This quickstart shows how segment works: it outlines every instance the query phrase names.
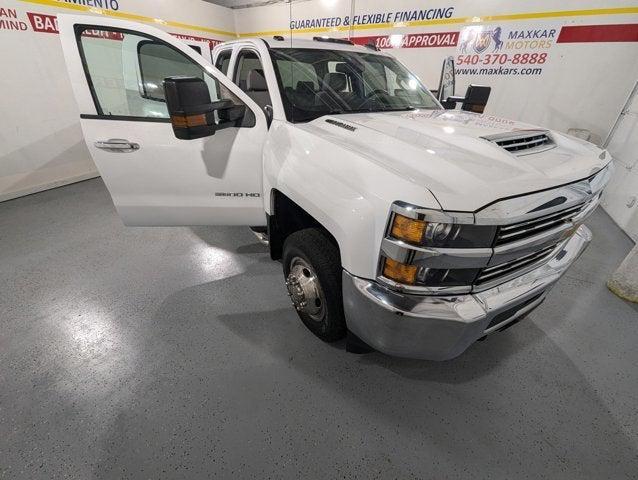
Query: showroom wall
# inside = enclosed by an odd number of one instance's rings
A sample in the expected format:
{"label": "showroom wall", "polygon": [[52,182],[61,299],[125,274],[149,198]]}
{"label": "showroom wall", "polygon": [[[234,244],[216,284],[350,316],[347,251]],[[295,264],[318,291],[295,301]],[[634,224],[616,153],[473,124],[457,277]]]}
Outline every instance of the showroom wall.
{"label": "showroom wall", "polygon": [[190,37],[190,43],[211,44],[237,36],[269,36],[275,34],[309,37],[316,35],[351,37],[358,43],[372,42],[383,48],[389,48],[432,88],[437,87],[442,59],[451,54],[457,60],[457,94],[462,94],[469,83],[487,84],[494,88],[486,112],[563,130],[582,129],[590,131],[594,141],[606,138],[638,76],[638,8],[634,0],[538,0],[533,2],[446,0],[395,0],[387,3],[376,0],[309,0],[232,10],[196,0],[0,0],[0,34],[2,66],[0,108],[0,200],[97,175],[81,138],[78,115],[67,78],[55,25],[55,15],[62,12],[90,13],[151,23],[172,33]]}
{"label": "showroom wall", "polygon": [[[301,37],[320,35],[351,37],[359,43],[373,42],[383,48],[389,48],[433,89],[438,85],[442,59],[451,54],[457,62],[457,94],[462,94],[470,83],[486,84],[493,88],[487,112],[566,131],[571,128],[583,128],[604,139],[638,77],[638,7],[635,0],[541,0],[526,2],[496,0],[476,2],[447,0],[425,2],[418,0],[396,0],[392,2],[380,2],[376,0],[313,0],[236,10],[236,29],[242,35],[290,35],[290,26],[294,35]],[[625,37],[634,41],[613,41]]]}
{"label": "showroom wall", "polygon": [[57,32],[56,15],[60,13],[101,14],[116,18],[154,23],[157,27],[182,37],[198,45],[212,44],[234,37],[234,18],[232,10],[197,0],[0,0],[0,57],[1,61],[0,90],[0,127],[0,201],[70,182],[97,176],[97,172],[85,146],[79,124],[79,116],[68,79]]}
{"label": "showroom wall", "polygon": [[[485,113],[521,120],[566,132],[572,129],[588,131],[591,135],[590,140],[600,144],[605,140],[638,78],[638,4],[633,0],[538,0],[531,2],[493,0],[477,2],[446,0],[396,0],[388,3],[371,0],[312,0],[236,10],[236,29],[242,35],[284,35],[302,38],[323,35],[349,37],[357,43],[373,43],[379,47],[392,49],[392,53],[409,66],[431,89],[438,86],[442,60],[451,54],[456,60],[457,94],[462,94],[470,83],[489,85],[493,90]],[[634,239],[638,239],[638,180],[635,149],[636,116],[627,115],[609,147],[617,160],[616,173],[602,204],[621,227]]]}

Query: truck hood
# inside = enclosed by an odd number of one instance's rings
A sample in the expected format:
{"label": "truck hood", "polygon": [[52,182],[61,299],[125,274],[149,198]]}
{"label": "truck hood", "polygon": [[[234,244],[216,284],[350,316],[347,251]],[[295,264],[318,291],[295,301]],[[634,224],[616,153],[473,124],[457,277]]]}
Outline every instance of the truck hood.
{"label": "truck hood", "polygon": [[322,117],[300,126],[380,165],[391,172],[430,190],[444,210],[475,211],[499,199],[551,188],[585,178],[603,168],[612,159],[593,144],[555,132],[547,132],[556,146],[543,152],[517,156],[482,137],[524,130],[547,130],[543,128],[490,115],[441,110],[416,110],[407,112],[385,112],[344,114]]}

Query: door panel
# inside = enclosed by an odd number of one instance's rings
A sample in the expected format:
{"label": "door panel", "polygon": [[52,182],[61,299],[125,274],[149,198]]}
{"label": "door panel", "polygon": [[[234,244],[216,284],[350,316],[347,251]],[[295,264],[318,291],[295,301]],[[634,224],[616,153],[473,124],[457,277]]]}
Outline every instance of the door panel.
{"label": "door panel", "polygon": [[[265,219],[262,192],[262,148],[267,132],[265,117],[257,105],[200,55],[183,42],[157,29],[136,23],[95,17],[59,15],[59,27],[67,66],[81,114],[81,124],[87,146],[125,224],[132,225],[264,225]],[[227,99],[247,106],[246,115],[241,127],[223,128],[210,137],[193,140],[179,140],[174,136],[165,105],[162,84],[163,78],[175,75],[199,76],[207,82],[212,100]],[[124,139],[136,148],[120,148]],[[115,147],[107,145],[110,140],[117,140]]]}

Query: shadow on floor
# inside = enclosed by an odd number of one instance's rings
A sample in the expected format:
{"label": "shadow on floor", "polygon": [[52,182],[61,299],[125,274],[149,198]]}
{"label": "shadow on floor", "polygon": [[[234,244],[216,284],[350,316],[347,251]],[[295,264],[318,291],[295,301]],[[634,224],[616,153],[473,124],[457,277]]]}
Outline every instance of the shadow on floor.
{"label": "shadow on floor", "polygon": [[[233,344],[242,345],[229,351],[225,361],[247,364],[246,375],[225,385],[223,396],[228,399],[251,395],[256,381],[262,395],[269,389],[249,373],[265,364],[279,366],[267,373],[277,379],[280,374],[305,379],[305,389],[318,389],[329,398],[340,398],[340,405],[369,416],[375,424],[393,425],[402,432],[410,432],[430,449],[423,457],[434,462],[433,452],[446,452],[442,455],[453,463],[469,465],[466,451],[477,457],[485,468],[495,468],[504,462],[516,471],[535,472],[555,478],[600,478],[614,471],[616,478],[631,478],[638,469],[636,445],[632,443],[591,384],[561,348],[549,339],[531,317],[513,328],[474,345],[459,358],[444,363],[393,358],[377,353],[358,356],[343,352],[343,343],[330,346],[322,343],[305,329],[283,295],[283,285],[271,281],[257,289],[254,280],[272,272],[259,262],[251,265],[246,273],[183,290],[167,298],[154,317],[156,335],[172,340],[164,346],[163,361],[168,363],[168,371],[180,371],[184,376],[171,376],[153,387],[163,391],[170,384],[170,392],[190,390],[193,378],[206,378],[208,368],[225,369],[217,354],[200,366],[192,352],[202,352],[210,341],[221,350]],[[279,390],[274,408],[284,408],[287,403],[298,409],[295,389],[287,386]],[[310,424],[295,424],[294,428],[311,431],[327,412],[316,413]],[[178,305],[190,304],[198,314],[183,320]],[[234,427],[249,429],[243,434],[250,434],[253,427],[242,424]],[[268,427],[278,430],[294,419],[282,423]],[[187,410],[196,407],[188,400]],[[188,339],[201,339],[187,345]]]}

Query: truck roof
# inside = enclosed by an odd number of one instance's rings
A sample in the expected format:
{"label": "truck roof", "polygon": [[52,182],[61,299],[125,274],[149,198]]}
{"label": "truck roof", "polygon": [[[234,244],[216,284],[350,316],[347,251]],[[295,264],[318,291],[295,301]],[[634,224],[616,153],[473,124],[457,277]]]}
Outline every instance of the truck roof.
{"label": "truck roof", "polygon": [[368,47],[362,45],[358,45],[347,43],[347,38],[314,37],[314,39],[303,39],[278,36],[273,36],[269,37],[255,37],[241,38],[224,42],[222,45],[226,45],[243,42],[258,42],[263,41],[267,44],[269,48],[275,49],[280,48],[295,48],[312,49],[329,50],[350,51],[362,53],[375,53],[385,55],[385,54]]}

